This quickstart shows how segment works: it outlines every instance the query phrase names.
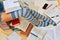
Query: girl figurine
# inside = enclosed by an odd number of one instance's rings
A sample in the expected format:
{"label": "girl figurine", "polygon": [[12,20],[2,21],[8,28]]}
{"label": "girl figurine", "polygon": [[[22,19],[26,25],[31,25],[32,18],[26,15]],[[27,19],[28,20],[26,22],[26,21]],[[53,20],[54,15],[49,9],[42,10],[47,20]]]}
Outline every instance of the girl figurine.
{"label": "girl figurine", "polygon": [[[20,6],[21,8],[21,9],[13,11],[13,12],[6,14],[4,11],[2,14],[0,17],[1,17],[0,20],[2,20],[2,23],[4,20],[4,22],[18,18],[23,17],[30,22],[34,24],[36,25],[34,26],[41,27],[45,27],[49,25],[50,24],[54,25],[55,27],[56,25],[56,24],[53,20],[42,15],[34,10],[27,7],[28,6],[22,6],[24,7]],[[38,19],[42,19],[43,21],[42,22],[37,20]],[[2,6],[1,3],[0,6]],[[1,7],[0,10],[2,10]]]}

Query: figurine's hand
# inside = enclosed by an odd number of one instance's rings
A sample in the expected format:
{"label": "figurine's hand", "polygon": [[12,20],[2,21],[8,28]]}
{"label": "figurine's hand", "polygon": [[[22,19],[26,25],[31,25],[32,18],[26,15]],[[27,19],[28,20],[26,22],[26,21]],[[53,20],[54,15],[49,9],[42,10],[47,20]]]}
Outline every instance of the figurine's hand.
{"label": "figurine's hand", "polygon": [[12,20],[13,20],[11,14],[12,13],[8,13],[8,14],[4,12],[2,12],[1,16],[1,20],[2,22],[6,22]]}

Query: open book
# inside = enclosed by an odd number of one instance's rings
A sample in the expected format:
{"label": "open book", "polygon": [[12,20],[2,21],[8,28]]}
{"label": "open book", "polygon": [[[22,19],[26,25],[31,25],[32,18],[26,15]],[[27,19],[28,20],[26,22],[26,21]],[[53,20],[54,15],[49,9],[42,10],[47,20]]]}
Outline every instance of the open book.
{"label": "open book", "polygon": [[23,17],[21,17],[20,20],[20,25],[19,25],[14,28],[18,28],[25,32],[26,31],[28,27],[30,22],[29,22]]}

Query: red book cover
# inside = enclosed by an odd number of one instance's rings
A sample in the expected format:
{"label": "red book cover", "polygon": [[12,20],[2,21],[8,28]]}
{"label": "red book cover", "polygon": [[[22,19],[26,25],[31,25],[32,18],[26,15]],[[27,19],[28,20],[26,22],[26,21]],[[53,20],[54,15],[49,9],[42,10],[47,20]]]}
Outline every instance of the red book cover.
{"label": "red book cover", "polygon": [[19,23],[20,25],[20,21],[19,18],[15,18],[17,19],[12,20],[12,25],[14,25]]}

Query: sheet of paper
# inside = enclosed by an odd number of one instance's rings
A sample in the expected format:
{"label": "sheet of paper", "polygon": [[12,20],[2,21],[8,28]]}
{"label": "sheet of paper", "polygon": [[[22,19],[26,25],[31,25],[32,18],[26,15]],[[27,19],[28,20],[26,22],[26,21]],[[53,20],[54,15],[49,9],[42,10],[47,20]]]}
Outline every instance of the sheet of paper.
{"label": "sheet of paper", "polygon": [[8,13],[16,10],[21,9],[20,6],[19,2],[17,1],[19,0],[7,0],[3,1],[3,2],[6,13]]}
{"label": "sheet of paper", "polygon": [[31,32],[32,33],[33,33],[39,37],[41,39],[43,39],[47,32],[46,30],[39,29],[36,27],[34,27]]}
{"label": "sheet of paper", "polygon": [[15,32],[14,32],[8,36],[8,40],[21,40],[23,39],[19,36],[21,35],[19,35]]}
{"label": "sheet of paper", "polygon": [[58,24],[56,25],[58,26],[52,26],[55,28],[49,28],[45,27],[45,29],[43,28],[45,30],[47,30],[47,32],[43,40],[60,40],[60,23]]}
{"label": "sheet of paper", "polygon": [[55,27],[55,33],[56,31],[55,35],[56,33],[55,40],[60,40],[60,23],[56,25],[58,26]]}
{"label": "sheet of paper", "polygon": [[51,10],[47,10],[45,14],[52,19],[55,23],[59,23],[60,19],[60,9],[57,7]]}

